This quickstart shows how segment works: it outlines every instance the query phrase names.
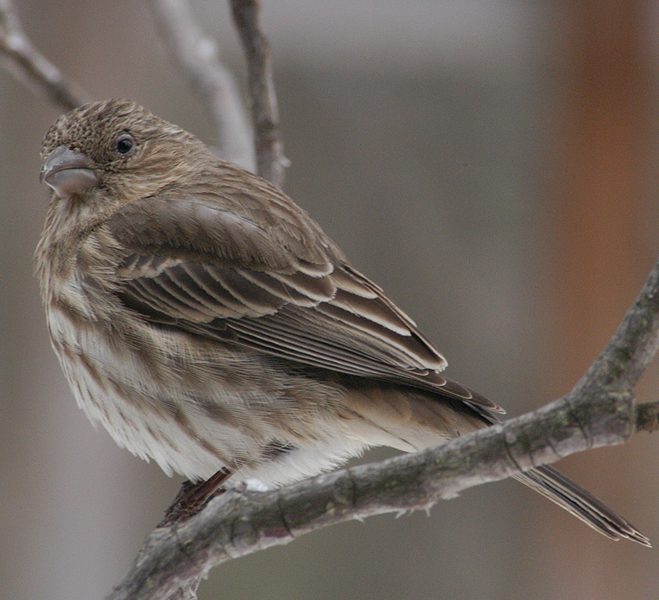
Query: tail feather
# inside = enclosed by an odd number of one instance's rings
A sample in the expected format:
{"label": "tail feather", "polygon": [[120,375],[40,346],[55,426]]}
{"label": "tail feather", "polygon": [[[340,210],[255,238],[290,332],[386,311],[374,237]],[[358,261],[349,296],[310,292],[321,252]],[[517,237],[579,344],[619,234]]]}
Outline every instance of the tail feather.
{"label": "tail feather", "polygon": [[[448,382],[444,396],[434,395],[429,399],[427,393],[406,388],[396,389],[373,386],[350,397],[350,409],[361,417],[353,422],[353,436],[370,446],[385,445],[407,452],[431,447],[440,442],[476,431],[499,420],[492,412],[495,405],[467,389]],[[614,540],[625,538],[650,547],[650,541],[624,518],[582,487],[549,466],[541,466],[513,476],[535,491],[543,495],[602,534]]]}
{"label": "tail feather", "polygon": [[651,547],[650,541],[625,519],[579,485],[549,466],[542,466],[515,476],[519,481],[548,498],[602,534],[614,540],[625,538],[639,543],[647,547]]}

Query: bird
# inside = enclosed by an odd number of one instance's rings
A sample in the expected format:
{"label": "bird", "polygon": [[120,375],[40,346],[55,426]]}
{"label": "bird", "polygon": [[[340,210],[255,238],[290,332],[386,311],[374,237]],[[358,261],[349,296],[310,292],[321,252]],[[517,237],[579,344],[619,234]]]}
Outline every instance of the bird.
{"label": "bird", "polygon": [[[381,288],[352,266],[342,251],[310,216],[272,183],[219,158],[196,136],[156,116],[129,99],[112,99],[84,105],[59,117],[47,131],[42,146],[40,179],[51,191],[44,228],[35,252],[35,271],[45,309],[51,343],[78,404],[93,423],[100,423],[117,443],[139,457],[156,462],[168,476],[176,472],[187,479],[180,502],[193,505],[216,491],[255,481],[270,489],[327,471],[373,446],[388,446],[404,452],[416,452],[497,423],[503,410],[488,398],[444,376],[447,360],[409,317],[388,298]],[[624,538],[649,546],[649,540],[618,513],[550,466],[540,466],[514,476],[612,540]]]}

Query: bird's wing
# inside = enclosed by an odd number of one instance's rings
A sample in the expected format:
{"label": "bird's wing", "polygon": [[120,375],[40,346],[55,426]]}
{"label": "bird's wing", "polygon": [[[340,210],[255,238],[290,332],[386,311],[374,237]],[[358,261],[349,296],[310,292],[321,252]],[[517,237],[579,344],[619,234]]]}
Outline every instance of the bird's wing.
{"label": "bird's wing", "polygon": [[120,282],[119,295],[123,303],[148,321],[208,339],[239,344],[284,359],[309,366],[367,378],[373,377],[435,390],[447,396],[463,400],[487,417],[502,410],[489,400],[440,375],[447,361],[419,331],[413,321],[392,303],[377,286],[346,263],[337,247],[304,212],[281,195],[267,213],[278,213],[268,227],[251,211],[196,193],[185,198],[162,196],[129,204],[107,223],[112,233],[129,251],[119,269]]}

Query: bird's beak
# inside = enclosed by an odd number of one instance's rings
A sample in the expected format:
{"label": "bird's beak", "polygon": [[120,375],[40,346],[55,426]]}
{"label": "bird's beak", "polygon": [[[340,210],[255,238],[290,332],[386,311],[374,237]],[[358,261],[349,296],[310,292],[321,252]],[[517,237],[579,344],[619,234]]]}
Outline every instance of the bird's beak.
{"label": "bird's beak", "polygon": [[65,145],[61,145],[51,152],[45,160],[40,173],[40,181],[51,187],[60,198],[68,198],[75,194],[80,194],[98,185],[99,181],[97,176],[93,170],[93,162],[84,153],[72,150]]}

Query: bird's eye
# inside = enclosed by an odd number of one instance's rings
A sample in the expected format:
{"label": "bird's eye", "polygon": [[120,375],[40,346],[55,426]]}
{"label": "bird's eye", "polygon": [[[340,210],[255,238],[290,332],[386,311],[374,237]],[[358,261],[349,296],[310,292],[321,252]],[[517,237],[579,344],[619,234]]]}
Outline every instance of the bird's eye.
{"label": "bird's eye", "polygon": [[115,143],[115,148],[118,153],[124,156],[129,155],[133,153],[136,145],[136,143],[132,135],[128,133],[123,133],[116,138]]}

